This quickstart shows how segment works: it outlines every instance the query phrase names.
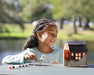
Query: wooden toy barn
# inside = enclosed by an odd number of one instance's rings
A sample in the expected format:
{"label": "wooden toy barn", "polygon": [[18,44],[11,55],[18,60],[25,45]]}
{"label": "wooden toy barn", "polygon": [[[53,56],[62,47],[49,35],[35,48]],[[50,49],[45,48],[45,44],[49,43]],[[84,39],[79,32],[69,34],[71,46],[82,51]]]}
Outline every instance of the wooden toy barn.
{"label": "wooden toy barn", "polygon": [[87,65],[87,48],[85,42],[81,41],[67,41],[64,46],[63,55],[63,65],[66,66],[79,67],[79,66],[82,67],[86,67]]}

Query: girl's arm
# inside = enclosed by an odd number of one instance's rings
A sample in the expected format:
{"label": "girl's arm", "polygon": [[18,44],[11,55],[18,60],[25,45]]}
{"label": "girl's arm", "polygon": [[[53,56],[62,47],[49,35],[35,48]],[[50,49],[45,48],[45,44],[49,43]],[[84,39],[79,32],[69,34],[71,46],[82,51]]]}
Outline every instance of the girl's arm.
{"label": "girl's arm", "polygon": [[3,58],[2,63],[3,64],[13,64],[24,63],[25,62],[24,57],[24,55],[18,54],[16,55],[9,55]]}
{"label": "girl's arm", "polygon": [[[36,55],[33,53],[32,52],[30,49],[28,49],[19,54],[15,55],[9,55],[3,58],[2,63],[5,64],[13,64],[26,63],[31,63],[32,61],[30,60],[34,60],[37,61]],[[32,58],[31,59],[31,57],[32,57]]]}

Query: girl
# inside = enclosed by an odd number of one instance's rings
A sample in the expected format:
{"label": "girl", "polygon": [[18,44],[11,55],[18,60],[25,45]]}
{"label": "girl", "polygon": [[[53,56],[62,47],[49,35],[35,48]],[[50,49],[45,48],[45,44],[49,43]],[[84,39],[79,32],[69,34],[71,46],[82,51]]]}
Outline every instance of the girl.
{"label": "girl", "polygon": [[46,59],[42,62],[49,63],[57,63],[55,64],[60,63],[64,62],[63,61],[62,58],[63,60],[63,54],[62,56],[63,52],[62,49],[55,47],[53,47],[54,44],[57,38],[57,34],[58,32],[57,27],[53,21],[47,19],[43,19],[38,21],[36,26],[34,30],[33,31],[33,35],[32,35],[28,37],[24,46],[21,53],[16,55],[10,55],[5,57],[2,61],[2,63],[31,63],[32,61],[32,64],[35,60],[38,64],[40,62],[42,58],[44,58]]}

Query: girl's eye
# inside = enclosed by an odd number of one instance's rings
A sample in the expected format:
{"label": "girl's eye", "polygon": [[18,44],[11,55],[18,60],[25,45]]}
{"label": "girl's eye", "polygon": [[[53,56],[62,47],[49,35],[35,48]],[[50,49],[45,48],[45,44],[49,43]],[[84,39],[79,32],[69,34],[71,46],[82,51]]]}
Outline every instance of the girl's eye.
{"label": "girl's eye", "polygon": [[55,35],[52,33],[50,33],[50,35]]}
{"label": "girl's eye", "polygon": [[52,33],[49,34],[55,37],[56,37],[58,36]]}

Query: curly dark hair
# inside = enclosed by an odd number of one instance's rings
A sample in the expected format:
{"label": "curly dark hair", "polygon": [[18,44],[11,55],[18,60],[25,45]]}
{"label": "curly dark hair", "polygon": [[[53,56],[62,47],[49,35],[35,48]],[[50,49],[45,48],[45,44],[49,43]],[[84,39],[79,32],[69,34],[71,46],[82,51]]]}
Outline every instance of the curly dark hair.
{"label": "curly dark hair", "polygon": [[46,27],[51,23],[54,23],[54,21],[49,19],[40,19],[42,20],[38,20],[37,25],[35,27],[33,31],[33,35],[32,35],[28,37],[27,37],[25,45],[24,43],[24,48],[23,46],[22,51],[26,50],[27,48],[31,48],[39,46],[38,45],[38,40],[37,35],[37,31],[41,31],[42,30]]}

